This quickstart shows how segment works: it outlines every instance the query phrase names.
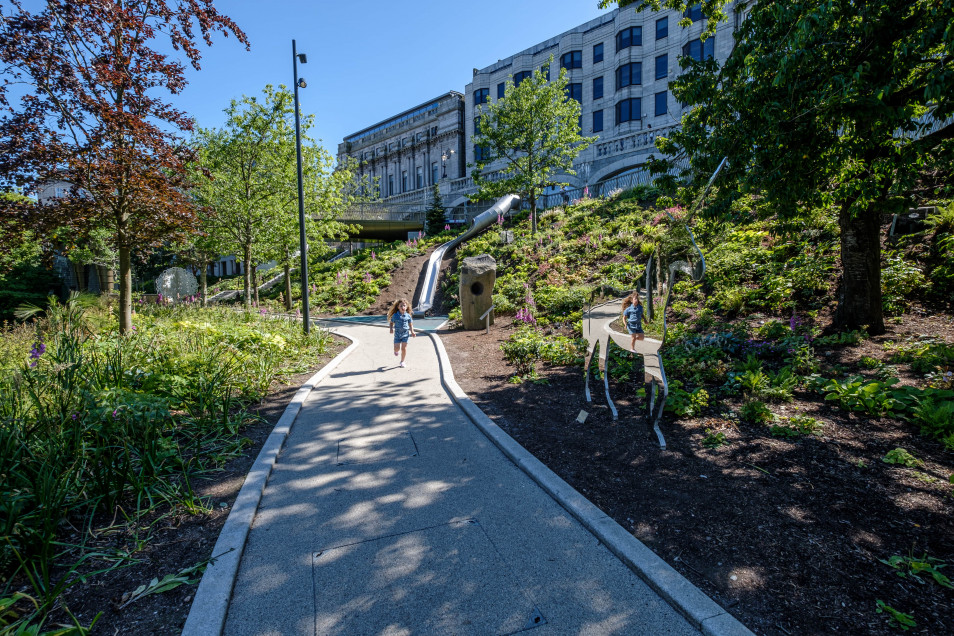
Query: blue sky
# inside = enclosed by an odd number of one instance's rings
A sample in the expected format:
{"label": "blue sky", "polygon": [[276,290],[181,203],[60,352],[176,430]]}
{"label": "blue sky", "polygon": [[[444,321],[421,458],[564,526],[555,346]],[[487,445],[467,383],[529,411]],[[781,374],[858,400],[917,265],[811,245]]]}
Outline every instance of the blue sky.
{"label": "blue sky", "polygon": [[223,110],[232,98],[258,94],[267,83],[292,85],[291,40],[296,39],[298,50],[307,54],[308,64],[299,66],[299,75],[307,80],[308,87],[300,91],[302,113],[316,115],[314,134],[334,156],[343,137],[450,90],[463,91],[475,68],[483,67],[605,13],[594,0],[483,0],[479,3],[427,0],[404,2],[373,0],[338,1],[324,0],[219,0],[215,6],[235,20],[250,38],[251,51],[247,52],[234,38],[216,37],[212,47],[202,47],[201,71],[189,71],[189,86],[172,100],[176,106],[190,113],[202,127],[218,127],[224,123]]}

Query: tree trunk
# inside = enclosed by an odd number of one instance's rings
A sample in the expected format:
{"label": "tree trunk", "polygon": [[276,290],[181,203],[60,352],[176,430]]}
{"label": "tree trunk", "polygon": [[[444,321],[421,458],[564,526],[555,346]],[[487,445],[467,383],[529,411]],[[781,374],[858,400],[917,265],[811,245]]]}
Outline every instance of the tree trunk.
{"label": "tree trunk", "polygon": [[250,309],[251,303],[251,259],[250,248],[246,246],[244,250],[243,259],[244,272],[243,273],[243,303],[246,310]]}
{"label": "tree trunk", "polygon": [[259,288],[260,284],[259,273],[257,269],[258,263],[256,263],[252,271],[253,290],[255,307],[258,307],[259,303]]}
{"label": "tree trunk", "polygon": [[[132,322],[131,318],[132,312],[131,294],[132,288],[131,263],[131,250],[121,242],[119,249],[119,274],[120,280],[119,301],[117,309],[117,313],[119,322],[119,332],[123,335],[130,333],[132,330]],[[124,234],[124,230],[120,230],[120,237]]]}
{"label": "tree trunk", "polygon": [[871,209],[855,218],[850,215],[849,206],[844,204],[839,214],[839,223],[841,234],[841,250],[842,272],[838,293],[838,304],[834,318],[835,325],[844,329],[865,329],[871,336],[885,333],[882,302],[880,254],[880,215],[877,209]]}
{"label": "tree trunk", "polygon": [[209,261],[204,261],[201,266],[200,277],[200,294],[201,304],[202,308],[207,307],[207,280]]}
{"label": "tree trunk", "polygon": [[532,188],[529,193],[530,204],[531,226],[531,235],[535,236],[537,232],[537,228],[536,199],[535,192]]}
{"label": "tree trunk", "polygon": [[292,308],[292,291],[290,273],[291,268],[287,260],[284,266],[285,286],[285,308],[287,312],[290,312]]}

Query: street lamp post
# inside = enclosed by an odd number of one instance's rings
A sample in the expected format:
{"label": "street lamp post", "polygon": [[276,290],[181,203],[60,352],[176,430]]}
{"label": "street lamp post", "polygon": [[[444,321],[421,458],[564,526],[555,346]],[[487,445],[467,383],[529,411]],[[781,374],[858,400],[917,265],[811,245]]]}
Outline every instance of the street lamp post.
{"label": "street lamp post", "polygon": [[304,209],[302,160],[300,130],[299,87],[303,88],[307,86],[304,78],[298,79],[297,65],[299,61],[303,64],[307,63],[307,55],[297,53],[295,39],[292,43],[293,53],[294,97],[297,167],[297,180],[300,234],[301,282],[303,318],[303,329],[306,336],[310,331],[310,318],[309,303],[308,260]]}
{"label": "street lamp post", "polygon": [[455,149],[451,149],[448,151],[444,151],[441,156],[442,164],[442,178],[447,178],[446,167],[446,162],[448,158],[452,158],[455,153]]}

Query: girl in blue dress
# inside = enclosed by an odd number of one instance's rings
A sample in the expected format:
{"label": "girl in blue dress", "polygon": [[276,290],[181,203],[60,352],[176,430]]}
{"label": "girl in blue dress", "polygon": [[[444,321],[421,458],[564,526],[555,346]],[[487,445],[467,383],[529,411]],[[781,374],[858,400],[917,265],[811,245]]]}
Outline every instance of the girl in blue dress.
{"label": "girl in blue dress", "polygon": [[413,322],[409,302],[403,298],[395,301],[389,310],[387,316],[390,327],[390,333],[394,334],[394,356],[401,355],[400,367],[406,367],[405,361],[407,350],[407,344],[409,337],[416,337],[413,327]]}
{"label": "girl in blue dress", "polygon": [[644,332],[642,326],[644,311],[638,292],[634,292],[623,300],[623,317],[626,323],[628,331],[632,336],[631,345],[631,350],[635,351],[635,341],[644,339]]}

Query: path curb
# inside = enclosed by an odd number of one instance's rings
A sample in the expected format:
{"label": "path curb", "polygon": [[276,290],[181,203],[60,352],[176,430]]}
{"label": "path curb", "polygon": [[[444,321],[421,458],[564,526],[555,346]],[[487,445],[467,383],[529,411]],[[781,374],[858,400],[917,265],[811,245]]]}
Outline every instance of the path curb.
{"label": "path curb", "polygon": [[216,562],[209,564],[200,582],[181,636],[209,636],[221,634],[224,628],[232,591],[251,525],[262,497],[264,489],[273,467],[305,400],[313,389],[359,345],[358,340],[336,332],[331,332],[340,337],[350,340],[351,344],[301,386],[287,407],[264,444],[248,473],[231,509],[212,552]]}
{"label": "path curb", "polygon": [[491,420],[464,392],[455,381],[451,365],[442,342],[436,334],[428,333],[434,343],[439,358],[442,382],[454,400],[477,427],[510,459],[605,545],[646,583],[706,636],[755,636],[752,632],[615,521],[603,512],[525,449]]}

